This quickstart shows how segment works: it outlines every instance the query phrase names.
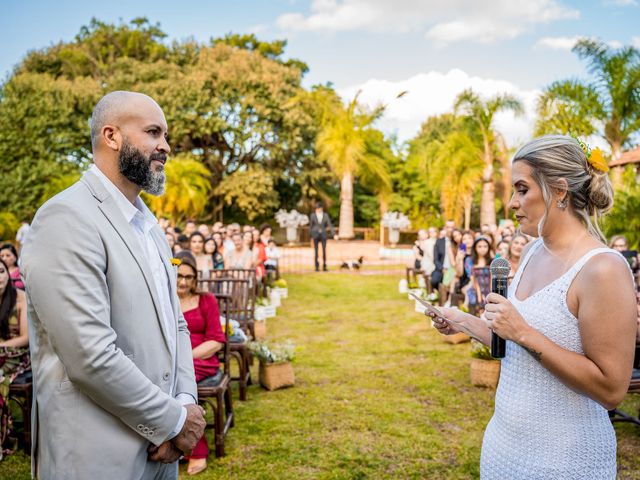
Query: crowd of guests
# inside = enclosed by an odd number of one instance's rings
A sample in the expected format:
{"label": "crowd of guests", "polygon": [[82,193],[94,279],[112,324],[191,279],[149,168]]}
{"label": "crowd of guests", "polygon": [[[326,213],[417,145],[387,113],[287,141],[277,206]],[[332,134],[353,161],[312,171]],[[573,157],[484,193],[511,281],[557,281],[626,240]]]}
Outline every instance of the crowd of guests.
{"label": "crowd of guests", "polygon": [[[512,220],[505,220],[499,226],[485,224],[478,231],[458,229],[454,221],[447,221],[442,229],[433,227],[419,231],[413,248],[414,254],[414,268],[429,277],[431,289],[436,292],[441,304],[463,298],[462,304],[472,313],[481,314],[484,308],[487,296],[491,291],[490,263],[496,258],[506,258],[511,264],[510,279],[513,277],[519,266],[523,249],[531,239],[525,235],[518,232]],[[629,250],[627,239],[622,235],[616,235],[609,240],[609,247],[621,252],[629,262],[638,286],[640,263],[637,250]],[[640,317],[640,293],[639,295],[639,319]]]}
{"label": "crowd of guests", "polygon": [[170,247],[175,255],[182,251],[187,250],[192,253],[196,260],[199,278],[211,278],[212,271],[226,269],[255,269],[258,278],[263,278],[269,270],[273,271],[277,270],[280,252],[272,236],[272,227],[265,223],[258,228],[248,225],[242,227],[235,222],[225,226],[221,222],[217,222],[210,226],[203,223],[198,225],[194,220],[187,220],[183,228],[171,225],[170,220],[166,218],[160,218],[160,225],[163,229]]}

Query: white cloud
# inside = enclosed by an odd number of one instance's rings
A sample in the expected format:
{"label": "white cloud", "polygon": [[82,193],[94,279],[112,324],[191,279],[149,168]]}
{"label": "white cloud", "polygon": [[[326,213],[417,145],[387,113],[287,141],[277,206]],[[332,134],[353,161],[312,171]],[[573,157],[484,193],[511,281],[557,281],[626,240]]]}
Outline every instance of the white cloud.
{"label": "white cloud", "polygon": [[637,0],[608,0],[604,1],[605,6],[606,5],[623,6],[637,6],[638,4]]}
{"label": "white cloud", "polygon": [[441,45],[461,41],[469,40],[487,43],[516,37],[536,24],[547,23],[561,19],[579,17],[579,11],[560,5],[557,0],[497,0],[481,2],[468,0],[311,0],[311,13],[307,16],[294,12],[281,15],[277,20],[277,25],[284,30],[293,31],[346,31],[401,32],[414,31],[423,32],[427,38]]}
{"label": "white cloud", "polygon": [[632,45],[637,48],[640,48],[640,36],[633,36],[631,40]]}
{"label": "white cloud", "polygon": [[[539,39],[536,43],[535,47],[542,47],[557,50],[565,50],[570,51],[575,45],[578,40],[585,38],[594,40],[598,40],[597,38],[584,36],[575,36],[571,37],[544,37]],[[612,48],[617,49],[622,47],[624,45],[619,41],[615,40],[605,41],[605,44]]]}
{"label": "white cloud", "polygon": [[[445,73],[433,71],[416,75],[405,80],[394,82],[383,80],[372,79],[360,85],[356,85],[339,90],[340,95],[346,100],[351,100],[357,92],[361,90],[360,102],[371,107],[381,104],[387,105],[384,117],[380,120],[379,127],[387,133],[395,133],[401,141],[409,140],[418,132],[422,123],[430,116],[453,111],[454,98],[466,88],[471,88],[485,98],[500,93],[509,93],[518,97],[525,105],[525,114],[521,117],[516,117],[511,113],[499,113],[495,119],[495,126],[505,137],[509,146],[516,146],[531,138],[535,116],[535,103],[540,92],[536,90],[524,90],[509,82],[470,76],[462,70],[455,69]],[[409,92],[397,100],[396,96],[404,91]]]}
{"label": "white cloud", "polygon": [[577,41],[583,37],[575,36],[573,37],[543,37],[537,41],[536,46],[548,48],[558,50],[570,50],[573,48]]}

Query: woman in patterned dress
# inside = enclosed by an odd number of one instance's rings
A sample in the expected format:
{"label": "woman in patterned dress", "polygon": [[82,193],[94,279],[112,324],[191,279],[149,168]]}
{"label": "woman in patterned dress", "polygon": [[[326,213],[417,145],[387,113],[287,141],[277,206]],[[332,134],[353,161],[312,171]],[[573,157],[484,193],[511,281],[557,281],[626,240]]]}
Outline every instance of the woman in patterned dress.
{"label": "woman in patterned dress", "polygon": [[7,404],[10,383],[16,381],[28,381],[27,377],[30,373],[30,362],[28,344],[28,332],[26,302],[25,293],[14,286],[10,280],[9,268],[5,262],[0,259],[0,460],[4,454],[10,453],[8,442],[8,438],[11,432],[12,422],[11,414]]}

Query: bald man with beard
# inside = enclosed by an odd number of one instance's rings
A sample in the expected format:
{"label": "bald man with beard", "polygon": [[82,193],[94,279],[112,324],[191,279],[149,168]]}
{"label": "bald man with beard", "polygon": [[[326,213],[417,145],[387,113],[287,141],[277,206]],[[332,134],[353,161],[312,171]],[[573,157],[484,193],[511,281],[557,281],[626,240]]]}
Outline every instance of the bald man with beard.
{"label": "bald man with beard", "polygon": [[142,190],[154,195],[163,194],[165,181],[164,167],[170,148],[167,142],[167,125],[163,112],[154,100],[143,94],[118,91],[107,94],[96,105],[91,118],[91,137],[94,163],[78,182],[44,204],[33,219],[30,241],[22,253],[22,273],[27,289],[29,326],[34,381],[32,473],[35,478],[75,480],[98,479],[176,479],[178,457],[191,450],[202,435],[205,424],[202,409],[198,405],[189,334],[176,292],[176,267],[171,264],[172,253],[153,215],[138,196]]}

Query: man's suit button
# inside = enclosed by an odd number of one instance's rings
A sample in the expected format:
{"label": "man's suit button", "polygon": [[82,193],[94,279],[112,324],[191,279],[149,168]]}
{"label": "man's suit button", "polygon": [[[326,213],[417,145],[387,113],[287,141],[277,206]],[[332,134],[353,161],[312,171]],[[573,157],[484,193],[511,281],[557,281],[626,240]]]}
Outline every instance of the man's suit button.
{"label": "man's suit button", "polygon": [[164,372],[162,377],[164,381],[168,381],[170,377],[170,373],[168,372]]}

